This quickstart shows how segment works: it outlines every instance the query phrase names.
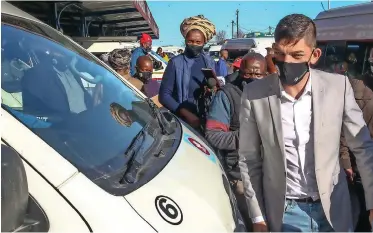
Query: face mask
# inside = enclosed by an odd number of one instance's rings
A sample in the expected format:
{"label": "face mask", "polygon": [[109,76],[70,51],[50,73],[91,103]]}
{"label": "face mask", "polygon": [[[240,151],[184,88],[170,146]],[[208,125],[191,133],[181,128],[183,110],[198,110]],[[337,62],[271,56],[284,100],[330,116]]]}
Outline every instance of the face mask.
{"label": "face mask", "polygon": [[149,71],[145,72],[139,72],[138,71],[137,76],[140,80],[141,81],[146,84],[152,79],[152,72],[148,72]]}
{"label": "face mask", "polygon": [[264,77],[257,77],[253,78],[249,78],[253,81],[251,82],[256,81],[263,78]]}
{"label": "face mask", "polygon": [[185,49],[185,54],[186,52],[187,56],[192,58],[197,57],[200,53],[201,55],[202,49],[203,51],[203,46],[193,45],[187,45]]}
{"label": "face mask", "polygon": [[149,53],[152,49],[152,47],[150,46],[146,47],[143,47],[143,50],[147,53]]}
{"label": "face mask", "polygon": [[279,77],[282,83],[291,86],[293,86],[297,84],[303,79],[307,72],[309,72],[309,64],[308,64],[311,58],[310,56],[310,58],[307,62],[295,63],[290,63],[279,61],[275,61],[275,65],[277,66],[279,73]]}
{"label": "face mask", "polygon": [[240,87],[243,89],[247,84],[253,82],[252,78],[244,78],[240,76],[235,80],[235,85],[239,86]]}

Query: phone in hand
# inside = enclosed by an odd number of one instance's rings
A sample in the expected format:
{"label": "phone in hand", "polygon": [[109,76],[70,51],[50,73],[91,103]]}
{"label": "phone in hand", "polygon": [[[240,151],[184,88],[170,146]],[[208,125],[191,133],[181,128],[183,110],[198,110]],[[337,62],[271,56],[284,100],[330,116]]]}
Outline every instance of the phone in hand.
{"label": "phone in hand", "polygon": [[217,79],[217,77],[214,71],[215,70],[213,70],[209,68],[202,68],[201,70],[204,75],[206,79],[213,78]]}
{"label": "phone in hand", "polygon": [[205,77],[205,79],[207,86],[210,86],[210,89],[213,82],[215,87],[216,85],[219,89],[222,86],[221,83],[217,77],[214,71],[215,70],[213,70],[209,68],[202,68],[201,70]]}

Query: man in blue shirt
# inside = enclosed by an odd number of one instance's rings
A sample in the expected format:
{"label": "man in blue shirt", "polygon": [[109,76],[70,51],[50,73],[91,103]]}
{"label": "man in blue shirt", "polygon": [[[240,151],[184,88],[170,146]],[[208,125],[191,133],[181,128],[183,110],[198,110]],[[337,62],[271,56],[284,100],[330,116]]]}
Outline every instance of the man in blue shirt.
{"label": "man in blue shirt", "polygon": [[267,68],[265,59],[260,53],[248,53],[241,61],[238,77],[231,82],[226,84],[222,89],[218,91],[210,106],[210,110],[207,118],[205,135],[207,140],[215,149],[219,151],[222,158],[222,162],[237,199],[238,207],[242,214],[246,226],[250,228],[251,224],[243,191],[243,185],[238,164],[239,155],[238,157],[239,129],[239,115],[241,103],[241,96],[243,89],[246,84],[263,77],[267,75],[266,70]]}
{"label": "man in blue shirt", "polygon": [[151,50],[152,48],[152,40],[151,36],[145,33],[143,33],[140,39],[140,47],[136,48],[132,53],[130,65],[130,72],[131,76],[134,76],[136,73],[136,64],[137,60],[139,57],[147,55]]}
{"label": "man in blue shirt", "polygon": [[226,77],[228,74],[228,69],[226,61],[228,58],[228,51],[224,49],[220,51],[220,57],[218,62],[217,63],[216,68],[216,72],[217,76],[221,76]]}

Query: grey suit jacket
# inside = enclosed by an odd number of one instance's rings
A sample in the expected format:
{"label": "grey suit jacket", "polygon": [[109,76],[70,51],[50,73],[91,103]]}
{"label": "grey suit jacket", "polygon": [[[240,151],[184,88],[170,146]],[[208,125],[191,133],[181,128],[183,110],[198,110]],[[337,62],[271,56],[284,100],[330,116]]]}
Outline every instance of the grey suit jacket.
{"label": "grey suit jacket", "polygon": [[[353,92],[350,83],[346,77],[340,75],[327,73],[316,70],[311,70],[313,112],[314,128],[314,146],[315,170],[321,202],[326,216],[335,231],[353,231],[350,198],[345,174],[339,163],[339,142],[342,128],[349,147],[355,155],[365,191],[367,209],[373,209],[373,143],[363,118],[362,113],[355,101]],[[286,162],[282,130],[280,98],[280,83],[277,75],[275,74],[249,84],[245,87],[242,97],[242,104],[240,114],[240,140],[239,149],[241,174],[245,189],[245,195],[249,209],[249,213],[252,218],[260,216],[264,216],[270,231],[281,231],[286,189]]]}

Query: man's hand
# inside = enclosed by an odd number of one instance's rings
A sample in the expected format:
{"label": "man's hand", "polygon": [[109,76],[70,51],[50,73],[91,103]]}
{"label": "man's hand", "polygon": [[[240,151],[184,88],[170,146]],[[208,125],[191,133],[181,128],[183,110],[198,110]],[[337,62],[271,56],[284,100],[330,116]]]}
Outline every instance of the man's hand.
{"label": "man's hand", "polygon": [[350,169],[345,169],[345,172],[349,181],[352,182],[354,178],[354,173],[352,169],[353,168],[348,168]]}
{"label": "man's hand", "polygon": [[263,221],[264,222],[253,223],[253,232],[268,232],[268,228],[265,222]]}
{"label": "man's hand", "polygon": [[196,128],[200,127],[200,121],[198,117],[186,109],[181,109],[180,112],[181,115],[185,118],[186,122],[194,128]]}
{"label": "man's hand", "polygon": [[371,225],[372,231],[373,229],[373,210],[370,210],[369,220]]}

